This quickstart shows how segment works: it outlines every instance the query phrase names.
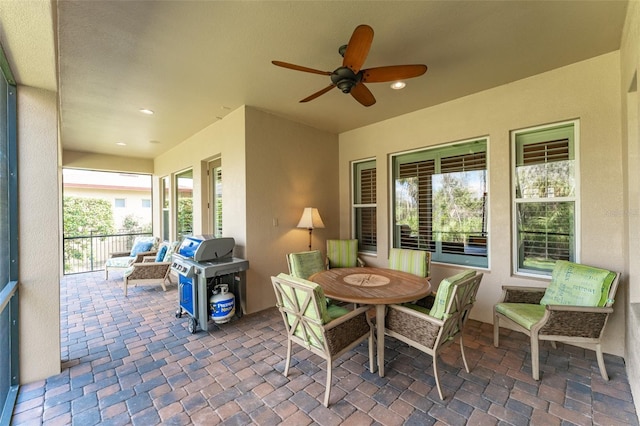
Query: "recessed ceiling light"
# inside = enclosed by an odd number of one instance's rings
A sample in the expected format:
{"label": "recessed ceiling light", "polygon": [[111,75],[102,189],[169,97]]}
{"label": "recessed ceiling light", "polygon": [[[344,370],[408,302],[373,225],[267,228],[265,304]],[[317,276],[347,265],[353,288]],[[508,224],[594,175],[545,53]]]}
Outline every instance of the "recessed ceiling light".
{"label": "recessed ceiling light", "polygon": [[117,142],[116,145],[122,146],[126,146],[126,143],[122,142]]}
{"label": "recessed ceiling light", "polygon": [[401,81],[399,81],[392,83],[390,86],[392,89],[397,90],[403,89],[406,85],[407,84]]}
{"label": "recessed ceiling light", "polygon": [[149,115],[153,115],[154,113],[155,112],[149,109],[143,108],[139,110],[141,113]]}

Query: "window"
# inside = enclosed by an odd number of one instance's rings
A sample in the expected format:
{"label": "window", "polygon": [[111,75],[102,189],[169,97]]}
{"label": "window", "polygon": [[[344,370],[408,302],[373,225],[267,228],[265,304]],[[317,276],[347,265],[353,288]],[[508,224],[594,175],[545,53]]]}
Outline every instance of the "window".
{"label": "window", "polygon": [[176,210],[176,229],[178,240],[185,236],[193,234],[193,174],[192,170],[187,170],[175,175],[176,199],[177,203]]}
{"label": "window", "polygon": [[488,267],[487,252],[487,176],[486,159],[487,139],[460,142],[449,146],[396,155],[392,158],[393,172],[393,247],[432,251],[432,260],[445,263],[483,267]]}
{"label": "window", "polygon": [[116,198],[114,201],[114,206],[117,208],[122,208],[126,207],[126,200],[123,198]]}
{"label": "window", "polygon": [[161,179],[161,187],[162,224],[161,224],[163,240],[169,242],[170,238],[170,177],[166,176]]}
{"label": "window", "polygon": [[212,193],[213,203],[213,225],[214,235],[217,237],[222,237],[222,168],[218,165],[211,168],[213,195]]}
{"label": "window", "polygon": [[576,137],[578,122],[571,122],[538,128],[512,132],[512,140],[514,147],[514,219],[514,252],[515,272],[543,275],[549,275],[556,260],[560,259],[565,260],[576,261],[576,225],[578,195],[576,185],[577,180],[576,163]]}
{"label": "window", "polygon": [[144,208],[151,208],[151,200],[149,199],[142,199],[141,202],[141,207]]}
{"label": "window", "polygon": [[377,251],[376,198],[376,160],[371,160],[367,161],[353,163],[353,175],[354,189],[353,194],[354,236],[359,242],[359,251],[373,252]]}

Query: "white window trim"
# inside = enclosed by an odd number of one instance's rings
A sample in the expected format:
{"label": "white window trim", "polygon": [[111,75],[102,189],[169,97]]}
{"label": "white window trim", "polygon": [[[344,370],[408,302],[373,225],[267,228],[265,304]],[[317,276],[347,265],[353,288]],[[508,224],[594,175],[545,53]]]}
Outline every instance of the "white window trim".
{"label": "white window trim", "polygon": [[570,200],[574,200],[574,212],[575,262],[579,264],[581,256],[581,225],[580,221],[581,215],[581,206],[580,151],[580,123],[579,119],[570,120],[541,125],[513,130],[510,132],[511,164],[511,206],[512,214],[511,218],[512,230],[511,241],[512,239],[512,273],[517,276],[537,278],[550,278],[550,275],[540,274],[529,272],[525,270],[519,270],[518,265],[518,232],[517,228],[516,177],[516,138],[518,134],[533,132],[571,124],[574,126],[574,139],[573,146],[575,162],[574,165],[575,197],[558,197],[556,200],[560,202]]}
{"label": "white window trim", "polygon": [[[356,208],[360,208],[375,207],[377,212],[378,207],[377,203],[371,204],[355,204],[355,187],[356,177],[355,173],[356,165],[373,161],[375,162],[376,172],[376,176],[378,175],[377,170],[378,165],[376,157],[368,158],[350,162],[350,174],[351,178],[350,191],[351,217],[351,229],[350,234],[352,238],[356,238]],[[377,255],[377,248],[376,251],[367,250],[358,252],[361,253],[374,256]],[[378,183],[376,177],[376,188]],[[376,235],[377,233],[377,223],[376,225]]]}

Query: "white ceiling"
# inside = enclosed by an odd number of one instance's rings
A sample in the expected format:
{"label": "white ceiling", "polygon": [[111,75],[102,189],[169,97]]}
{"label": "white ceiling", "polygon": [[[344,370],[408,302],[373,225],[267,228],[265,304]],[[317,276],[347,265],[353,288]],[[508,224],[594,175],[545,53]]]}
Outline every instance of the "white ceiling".
{"label": "white ceiling", "polygon": [[[343,132],[523,78],[618,49],[628,1],[184,1],[57,1],[58,41],[54,43],[52,3],[0,0],[3,45],[10,45],[9,60],[28,64],[29,59],[15,57],[16,33],[45,50],[48,36],[57,61],[62,143],[65,149],[152,159],[242,105],[248,105],[331,132]],[[368,108],[336,89],[304,105],[298,101],[330,84],[329,77],[275,67],[270,61],[279,60],[330,72],[342,64],[337,48],[347,42],[357,24],[369,24],[376,32],[364,68],[390,65],[423,63],[430,67],[424,76],[408,80],[406,89],[393,92],[387,83],[367,84],[378,103]],[[40,55],[32,55],[30,66],[13,66],[18,83],[56,90],[56,77],[41,78],[55,69],[33,63]],[[4,25],[13,13],[35,21],[12,30]],[[153,117],[139,113],[140,107],[155,110]],[[27,8],[45,9],[42,17]],[[22,12],[7,10],[7,2]]]}

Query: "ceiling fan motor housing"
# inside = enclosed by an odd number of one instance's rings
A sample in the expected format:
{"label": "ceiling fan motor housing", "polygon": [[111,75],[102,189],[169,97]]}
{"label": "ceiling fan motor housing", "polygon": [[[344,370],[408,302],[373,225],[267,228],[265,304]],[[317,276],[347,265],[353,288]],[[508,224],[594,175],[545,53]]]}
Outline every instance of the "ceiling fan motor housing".
{"label": "ceiling fan motor housing", "polygon": [[362,72],[355,73],[348,67],[342,67],[338,68],[332,73],[330,77],[333,84],[339,88],[343,93],[350,93],[351,89],[356,85],[361,82],[362,78]]}

